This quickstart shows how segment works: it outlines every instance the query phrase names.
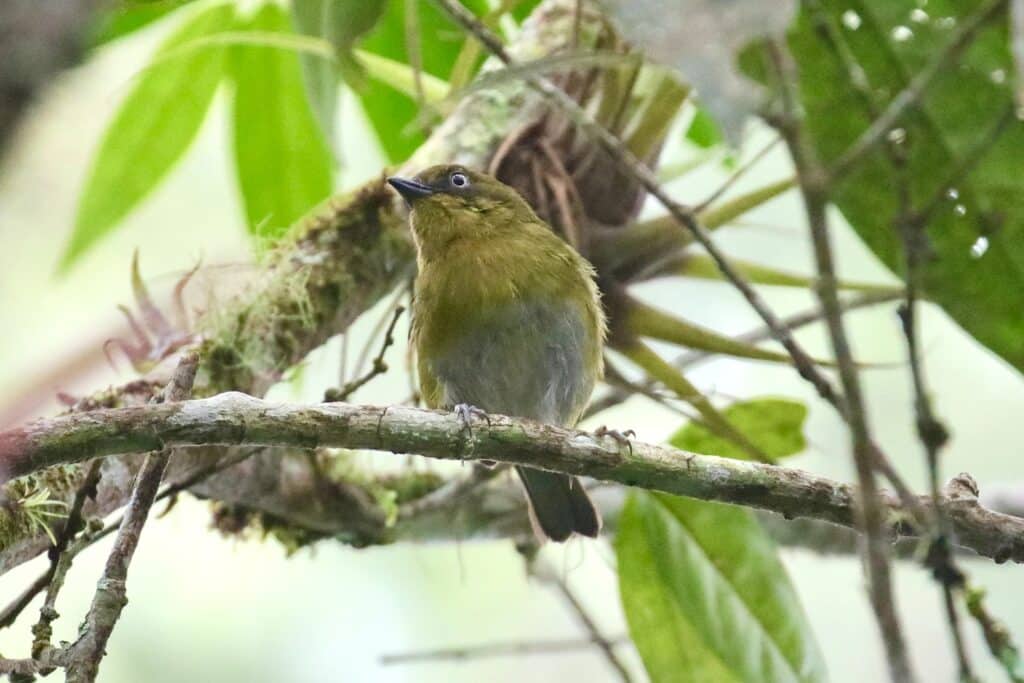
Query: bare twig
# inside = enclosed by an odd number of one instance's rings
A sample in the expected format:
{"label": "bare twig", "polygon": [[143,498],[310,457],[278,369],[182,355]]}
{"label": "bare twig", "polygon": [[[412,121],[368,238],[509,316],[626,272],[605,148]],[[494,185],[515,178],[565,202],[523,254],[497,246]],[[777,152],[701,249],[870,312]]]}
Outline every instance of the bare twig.
{"label": "bare twig", "polygon": [[[859,309],[892,302],[904,298],[902,292],[896,290],[892,291],[867,292],[850,297],[840,302],[840,310],[842,314]],[[820,306],[816,306],[803,312],[792,315],[782,319],[783,324],[790,330],[796,330],[807,325],[819,322],[824,318],[824,312]],[[691,351],[677,357],[673,364],[682,369],[691,367],[712,358],[718,354],[701,351]],[[734,337],[736,341],[749,344],[764,341],[771,338],[772,334],[769,328],[762,326]]]}
{"label": "bare twig", "polygon": [[796,91],[794,67],[782,46],[770,41],[768,51],[777,71],[784,110],[777,123],[795,164],[813,243],[818,272],[817,292],[825,315],[846,399],[847,419],[851,429],[853,453],[860,490],[857,524],[865,534],[863,549],[868,577],[871,601],[886,649],[891,677],[898,683],[908,683],[914,680],[896,608],[892,584],[888,544],[884,534],[884,521],[874,474],[875,460],[857,370],[842,320],[826,212],[828,179],[823,168],[802,133]]}
{"label": "bare twig", "polygon": [[[170,449],[165,447],[148,455],[137,478],[130,502],[109,555],[90,608],[80,629],[80,634],[76,642],[64,650],[60,658],[66,669],[68,683],[90,683],[96,679],[100,662],[105,653],[106,644],[126,602],[125,584],[129,567],[170,456]],[[191,391],[199,361],[199,355],[193,352],[182,357],[163,394],[164,402],[176,402],[186,399]]]}
{"label": "bare twig", "polygon": [[[490,657],[515,656],[530,654],[555,654],[588,649],[596,645],[592,640],[580,639],[563,639],[559,640],[529,641],[489,643],[481,645],[381,655],[380,664],[386,665],[455,660],[462,661]],[[620,645],[629,643],[627,636],[619,636],[608,641],[612,645]]]}
{"label": "bare twig", "polygon": [[398,305],[394,310],[391,321],[386,330],[383,342],[378,354],[374,359],[369,370],[362,376],[347,383],[340,389],[328,389],[323,400],[327,402],[335,402],[346,401],[353,393],[379,375],[388,371],[388,365],[384,360],[384,356],[387,350],[394,342],[393,332],[398,321],[405,310],[404,306]]}
{"label": "bare twig", "polygon": [[39,619],[32,630],[34,638],[32,649],[33,657],[51,647],[52,623],[59,615],[56,610],[56,600],[76,553],[69,550],[69,545],[75,535],[83,525],[82,508],[87,498],[95,497],[96,489],[100,476],[101,459],[96,459],[90,466],[85,478],[76,495],[58,542],[50,551],[50,566],[46,573],[49,578],[45,599],[40,611]]}
{"label": "bare twig", "polygon": [[729,177],[705,199],[691,209],[697,214],[701,214],[707,210],[709,206],[715,202],[731,188],[737,181],[758,163],[781,142],[781,138],[776,137],[768,143],[763,146],[757,153],[741,166],[731,173]]}
{"label": "bare twig", "polygon": [[8,605],[0,614],[0,628],[4,628],[10,626],[38,594],[47,588],[52,577],[52,564],[27,587],[13,600]]}
{"label": "bare twig", "polygon": [[420,41],[419,3],[407,1],[404,4],[404,27],[406,46],[406,55],[413,72],[414,89],[417,104],[421,109],[427,104],[422,81],[422,59]]}
{"label": "bare twig", "polygon": [[[925,389],[916,325],[916,304],[920,294],[922,273],[920,267],[928,256],[927,238],[925,232],[926,216],[931,213],[948,184],[942,184],[931,205],[918,215],[912,211],[908,160],[910,140],[895,138],[893,143],[884,145],[883,149],[893,168],[896,180],[895,186],[899,210],[894,222],[903,240],[906,269],[905,300],[900,312],[908,349],[908,360],[914,384],[918,431],[926,452],[933,500],[939,501],[938,450],[947,438],[945,429],[933,415],[929,398]],[[932,522],[934,528],[933,537],[926,560],[943,593],[943,602],[962,681],[975,681],[965,646],[953,590],[963,585],[964,577],[954,562],[948,541],[948,526],[940,508],[934,508]],[[871,86],[843,34],[819,2],[809,2],[814,18],[854,89],[860,96],[872,119],[877,119],[880,115]],[[974,149],[966,155],[962,167],[951,177],[958,178],[979,159],[982,153]]]}
{"label": "bare twig", "polygon": [[632,683],[633,678],[625,664],[615,651],[616,641],[605,637],[597,624],[570,588],[564,577],[556,572],[550,572],[550,582],[559,593],[589,635],[591,641],[600,651],[609,665],[616,673],[619,679],[625,683]]}
{"label": "bare twig", "polygon": [[[70,565],[72,554],[67,552],[69,544],[82,526],[82,508],[87,498],[95,496],[102,460],[97,459],[90,466],[82,483],[77,490],[57,542],[49,551],[50,564],[47,569],[0,613],[0,628],[9,627],[37,594],[46,588],[47,598],[41,611],[40,620],[32,631],[45,633],[45,643],[49,643],[49,623],[57,616],[54,610],[54,602],[63,582],[63,577]],[[37,642],[41,637],[36,633]]]}

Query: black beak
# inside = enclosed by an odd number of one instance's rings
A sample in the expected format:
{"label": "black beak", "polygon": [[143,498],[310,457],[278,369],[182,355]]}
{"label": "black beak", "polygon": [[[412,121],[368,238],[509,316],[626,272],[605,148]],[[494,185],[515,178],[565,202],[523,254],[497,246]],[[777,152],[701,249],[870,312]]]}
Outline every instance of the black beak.
{"label": "black beak", "polygon": [[410,206],[418,199],[429,196],[435,192],[433,188],[417,181],[396,177],[391,177],[386,180],[405,200]]}

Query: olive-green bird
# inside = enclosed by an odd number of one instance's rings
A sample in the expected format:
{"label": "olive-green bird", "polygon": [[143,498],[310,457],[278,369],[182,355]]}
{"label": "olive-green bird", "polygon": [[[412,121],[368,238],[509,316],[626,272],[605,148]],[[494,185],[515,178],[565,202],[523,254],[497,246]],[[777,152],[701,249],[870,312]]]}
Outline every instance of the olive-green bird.
{"label": "olive-green bird", "polygon": [[[421,391],[428,407],[454,409],[465,417],[474,409],[522,417],[565,426],[576,425],[603,370],[602,350],[605,333],[605,321],[591,265],[547,226],[515,190],[492,177],[453,164],[430,167],[412,179],[392,178],[388,180],[410,206],[411,224],[418,255],[411,339],[417,353]],[[573,532],[596,538],[602,522],[577,478],[525,467],[517,467],[529,501],[534,528],[553,541],[565,541]]]}

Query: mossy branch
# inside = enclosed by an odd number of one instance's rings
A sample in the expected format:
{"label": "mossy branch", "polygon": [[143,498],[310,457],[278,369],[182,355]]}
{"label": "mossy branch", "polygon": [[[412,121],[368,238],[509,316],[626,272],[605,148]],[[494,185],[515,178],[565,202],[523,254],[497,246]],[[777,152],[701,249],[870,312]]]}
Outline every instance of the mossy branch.
{"label": "mossy branch", "polygon": [[[629,449],[610,437],[599,438],[584,432],[495,415],[468,428],[453,414],[401,406],[380,407],[343,404],[294,405],[269,402],[232,391],[206,399],[98,411],[42,420],[0,435],[0,460],[7,473],[28,473],[44,467],[96,457],[152,450],[168,446],[219,445],[334,447],[417,454],[446,460],[489,460],[541,468],[680,495],[767,510],[792,518],[805,517],[853,528],[857,493],[855,487],[796,469],[685,452],[664,446],[634,442]],[[940,503],[949,514],[956,543],[996,561],[1024,562],[1024,520],[985,509],[978,501],[976,483],[964,474],[945,487]],[[878,494],[887,532],[895,537],[918,534],[898,498],[885,491]]]}

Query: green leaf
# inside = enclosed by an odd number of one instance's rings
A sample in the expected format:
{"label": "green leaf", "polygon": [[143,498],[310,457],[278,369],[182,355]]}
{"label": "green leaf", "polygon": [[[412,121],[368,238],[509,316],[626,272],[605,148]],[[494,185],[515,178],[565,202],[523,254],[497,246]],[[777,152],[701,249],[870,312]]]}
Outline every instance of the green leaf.
{"label": "green leaf", "polygon": [[[240,45],[233,48],[231,70],[235,86],[233,105],[233,139],[236,168],[249,230],[262,238],[276,239],[296,220],[331,193],[332,185],[332,160],[323,134],[310,107],[305,91],[298,56],[291,50],[255,45]],[[291,24],[287,13],[275,4],[266,4],[241,28],[261,32],[291,33]]]}
{"label": "green leaf", "polygon": [[302,56],[302,68],[307,95],[325,136],[332,148],[336,148],[335,133],[339,74],[348,74],[347,81],[357,80],[357,75],[348,72],[358,71],[350,55],[359,38],[371,30],[382,15],[386,4],[386,0],[291,0],[291,11],[296,28],[303,34],[325,39],[332,45],[335,57],[334,62],[307,55]]}
{"label": "green leaf", "polygon": [[623,511],[616,543],[621,598],[632,637],[653,683],[700,681],[710,683],[773,683],[827,681],[825,666],[811,630],[771,539],[763,532],[749,512],[736,507],[644,492],[632,493]]}
{"label": "green leaf", "polygon": [[[359,94],[363,108],[388,159],[392,162],[404,161],[422,142],[425,136],[414,124],[419,114],[419,106],[414,99],[378,81],[369,80]],[[464,33],[430,2],[417,4],[419,28],[420,54],[424,73],[446,80],[460,52],[464,38]],[[384,16],[373,31],[362,44],[362,49],[394,61],[409,63],[404,16],[404,2],[413,0],[391,0]],[[487,0],[473,0],[462,3],[479,15],[487,12]]]}
{"label": "green leaf", "polygon": [[[407,64],[361,50],[353,50],[353,56],[368,76],[411,98],[416,98],[416,78],[414,70]],[[420,73],[420,84],[425,101],[429,104],[439,104],[445,99],[449,92],[449,85],[444,81],[427,73]]]}
{"label": "green leaf", "polygon": [[721,145],[724,139],[718,126],[704,108],[698,108],[686,132],[686,139],[702,149],[707,149]]}
{"label": "green leaf", "polygon": [[123,2],[100,13],[87,30],[88,43],[95,47],[128,35],[146,27],[193,0],[149,0],[134,2]]}
{"label": "green leaf", "polygon": [[164,177],[184,153],[197,133],[224,74],[226,50],[223,46],[211,45],[192,50],[181,50],[188,43],[231,27],[234,10],[230,5],[216,5],[194,16],[160,47],[151,66],[142,72],[104,134],[80,199],[73,235],[60,261],[60,271],[65,271],[89,248],[114,228]]}
{"label": "green leaf", "polygon": [[[803,404],[793,400],[777,398],[760,398],[735,403],[722,410],[723,415],[741,432],[768,455],[776,459],[800,453],[807,447],[802,429],[807,416],[807,409]],[[740,459],[750,459],[746,452],[735,444],[711,432],[702,425],[692,422],[685,425],[671,437],[670,443],[677,448],[700,453]]]}
{"label": "green leaf", "polygon": [[[998,120],[1012,111],[1012,67],[1006,21],[1000,14],[981,30],[955,67],[943,69],[918,106],[912,107],[895,128],[894,136],[906,157],[912,205],[919,210],[940,196],[937,212],[928,225],[929,257],[923,268],[925,296],[939,305],[972,336],[1020,370],[1024,369],[1024,176],[1020,173],[1021,151],[1024,147],[1024,123],[1014,119],[966,177],[955,180],[955,194],[944,186],[972,148],[991,134]],[[857,60],[874,95],[874,107],[881,111],[950,40],[953,31],[984,3],[979,0],[932,0],[923,11],[913,0],[823,0],[826,19]],[[817,27],[807,6],[790,34],[790,45],[799,67],[806,126],[820,157],[832,162],[868,127],[873,118],[825,35]],[[899,209],[898,176],[885,150],[883,143],[852,172],[833,197],[840,209],[871,250],[893,271],[904,274],[902,242],[894,224]]]}

